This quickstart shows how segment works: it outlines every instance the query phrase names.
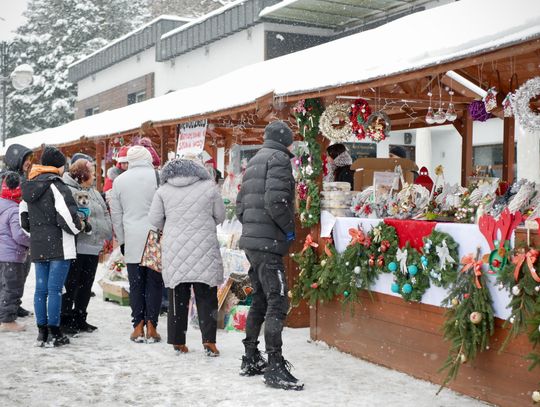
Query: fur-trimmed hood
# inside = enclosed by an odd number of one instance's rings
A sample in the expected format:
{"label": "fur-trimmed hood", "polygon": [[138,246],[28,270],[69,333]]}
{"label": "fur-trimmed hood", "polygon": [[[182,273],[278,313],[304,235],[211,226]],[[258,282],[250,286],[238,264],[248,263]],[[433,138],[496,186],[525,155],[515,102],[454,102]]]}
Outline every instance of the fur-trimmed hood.
{"label": "fur-trimmed hood", "polygon": [[184,186],[189,185],[201,180],[210,180],[211,177],[207,170],[200,164],[196,163],[195,161],[183,159],[176,159],[167,163],[163,168],[160,175],[161,184],[169,183],[170,185],[177,186]]}

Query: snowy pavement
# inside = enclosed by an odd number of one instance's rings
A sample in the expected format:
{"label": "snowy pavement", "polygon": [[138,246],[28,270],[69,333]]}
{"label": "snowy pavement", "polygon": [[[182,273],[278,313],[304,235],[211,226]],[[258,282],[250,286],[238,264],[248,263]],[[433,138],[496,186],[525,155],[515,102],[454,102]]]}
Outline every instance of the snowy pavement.
{"label": "snowy pavement", "polygon": [[[90,301],[89,322],[100,326],[98,331],[73,338],[71,344],[63,348],[49,349],[32,347],[37,334],[33,317],[22,320],[28,325],[29,330],[21,334],[0,332],[0,406],[217,406],[221,407],[232,406],[326,406],[331,405],[372,407],[393,405],[423,407],[482,406],[486,404],[447,390],[436,396],[437,386],[367,362],[329,348],[322,343],[309,343],[309,329],[286,329],[284,333],[284,354],[294,366],[293,374],[305,382],[305,390],[301,392],[278,390],[267,388],[260,377],[244,378],[238,375],[243,348],[241,342],[243,334],[218,331],[218,347],[223,355],[218,358],[208,358],[203,354],[199,331],[190,326],[188,333],[189,354],[177,356],[166,342],[155,344],[136,344],[129,341],[130,327],[130,308],[102,301],[100,286],[94,284],[95,297]],[[34,276],[33,271],[28,280],[22,305],[28,309],[33,309]],[[159,332],[166,338],[166,319],[160,318]]]}

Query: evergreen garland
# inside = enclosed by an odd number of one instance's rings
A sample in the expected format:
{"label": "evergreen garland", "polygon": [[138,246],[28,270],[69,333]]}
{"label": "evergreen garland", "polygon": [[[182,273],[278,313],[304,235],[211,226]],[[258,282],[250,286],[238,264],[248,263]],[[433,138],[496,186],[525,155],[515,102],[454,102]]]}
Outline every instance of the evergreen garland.
{"label": "evergreen garland", "polygon": [[325,249],[320,261],[313,269],[313,274],[312,283],[306,293],[306,299],[309,299],[310,304],[314,304],[319,301],[323,302],[331,300],[336,296],[337,282],[335,278],[338,269],[337,265],[339,261],[339,256],[334,246],[327,242],[325,245]]}
{"label": "evergreen garland", "polygon": [[[429,236],[423,238],[424,244],[423,251],[424,253],[421,257],[422,265],[428,270],[431,281],[437,286],[446,288],[456,280],[459,267],[459,244],[447,233],[434,230]],[[453,261],[447,258],[441,268],[441,260],[440,255],[443,250],[445,245],[447,247],[449,256]]]}
{"label": "evergreen garland", "polygon": [[311,227],[319,223],[320,215],[320,203],[319,188],[316,182],[312,181],[307,181],[307,198],[304,200],[299,199],[299,204],[300,220],[303,227]]}
{"label": "evergreen garland", "polygon": [[368,236],[371,242],[371,246],[367,252],[370,263],[375,265],[378,272],[387,272],[389,271],[386,266],[395,258],[399,243],[397,233],[394,227],[381,222],[369,232]]}
{"label": "evergreen garland", "polygon": [[536,348],[540,342],[540,301],[535,303],[531,318],[526,321],[529,326],[528,338],[532,345],[535,350],[527,355],[525,358],[531,362],[528,368],[529,372],[540,365],[540,354]]}
{"label": "evergreen garland", "polygon": [[297,263],[300,269],[300,272],[293,286],[290,294],[292,306],[297,306],[303,298],[307,298],[307,293],[311,290],[311,286],[315,280],[314,274],[315,266],[317,263],[317,254],[313,247],[317,247],[308,244],[301,252],[291,254],[292,259]]}
{"label": "evergreen garland", "polygon": [[463,267],[450,289],[449,295],[443,300],[442,305],[450,308],[445,313],[446,320],[443,327],[444,339],[451,342],[448,358],[438,372],[447,371],[447,375],[438,392],[448,383],[457,377],[461,364],[474,359],[478,352],[489,349],[489,337],[494,333],[494,315],[491,297],[481,270],[482,261],[474,258],[470,255],[463,258],[461,262]]}
{"label": "evergreen garland", "polygon": [[[430,285],[430,281],[429,276],[425,267],[422,263],[420,253],[407,243],[403,250],[399,250],[396,254],[396,258],[387,265],[388,270],[394,274],[393,282],[390,290],[395,293],[399,293],[406,301],[413,301],[420,302],[423,295]],[[400,264],[405,264],[400,261],[399,256],[405,254],[406,250],[406,268],[402,269]]]}
{"label": "evergreen garland", "polygon": [[[505,323],[504,327],[510,326],[509,332],[502,345],[500,350],[503,350],[511,339],[526,331],[530,320],[535,318],[535,312],[536,304],[539,298],[540,288],[540,282],[534,279],[540,279],[536,273],[535,268],[535,264],[538,258],[538,251],[528,248],[515,249],[512,262],[507,263],[503,269],[499,272],[497,279],[501,288],[505,288],[511,295],[511,300],[508,306],[511,310],[511,314]],[[530,263],[533,267],[533,270],[530,269]]]}

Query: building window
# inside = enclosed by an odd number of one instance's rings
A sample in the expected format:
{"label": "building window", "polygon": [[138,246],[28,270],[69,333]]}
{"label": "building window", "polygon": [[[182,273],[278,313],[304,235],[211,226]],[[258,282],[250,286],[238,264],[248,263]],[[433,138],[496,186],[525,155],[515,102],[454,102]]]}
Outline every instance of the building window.
{"label": "building window", "polygon": [[[503,144],[495,144],[493,145],[473,146],[473,163],[479,175],[484,176],[497,177],[502,178],[503,156]],[[514,165],[514,175],[516,175],[517,169],[517,165]],[[518,163],[516,159],[514,164]]]}
{"label": "building window", "polygon": [[98,106],[86,109],[85,110],[85,115],[86,117],[94,115],[99,113],[100,111],[99,106]]}
{"label": "building window", "polygon": [[146,94],[146,92],[144,91],[138,91],[140,92],[136,92],[128,94],[127,99],[127,104],[130,105],[136,103],[138,103],[145,100]]}

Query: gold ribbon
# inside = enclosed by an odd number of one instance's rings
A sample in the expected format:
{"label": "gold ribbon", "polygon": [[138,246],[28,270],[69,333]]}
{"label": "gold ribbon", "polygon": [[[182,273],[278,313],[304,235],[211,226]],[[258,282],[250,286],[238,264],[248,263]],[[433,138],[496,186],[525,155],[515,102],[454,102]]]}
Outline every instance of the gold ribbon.
{"label": "gold ribbon", "polygon": [[512,258],[512,262],[515,266],[514,271],[514,276],[516,283],[519,277],[519,273],[524,262],[526,261],[530,271],[531,275],[536,282],[540,282],[540,278],[536,272],[534,264],[537,260],[539,255],[539,251],[534,249],[530,249],[527,253],[521,252]]}

